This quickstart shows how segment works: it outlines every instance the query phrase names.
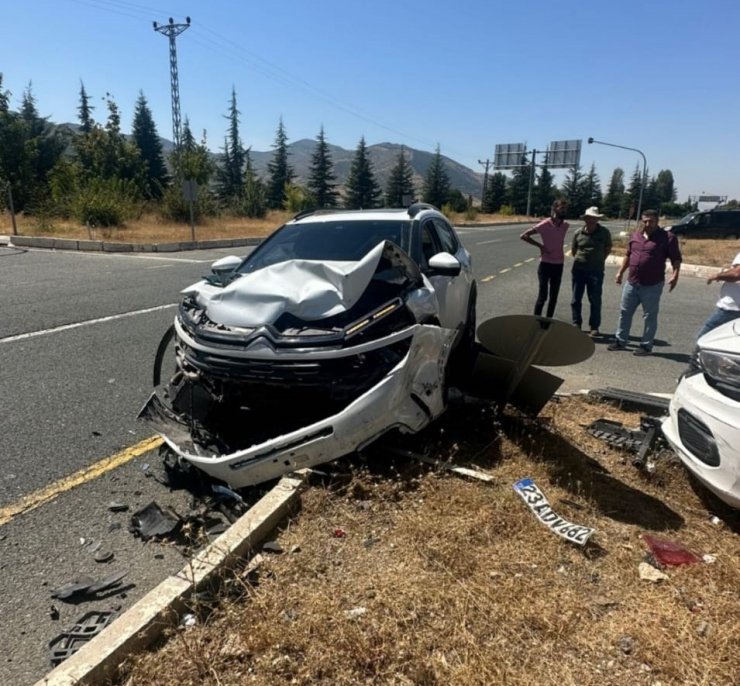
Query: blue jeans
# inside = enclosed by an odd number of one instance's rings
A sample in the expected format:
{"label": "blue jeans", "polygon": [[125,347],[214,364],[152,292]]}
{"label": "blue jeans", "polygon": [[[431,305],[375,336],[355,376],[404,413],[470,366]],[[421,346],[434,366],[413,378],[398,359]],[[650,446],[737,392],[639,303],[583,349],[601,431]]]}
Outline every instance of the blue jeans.
{"label": "blue jeans", "polygon": [[740,317],[740,311],[736,310],[727,310],[717,307],[709,316],[696,336],[697,341],[706,333],[719,326]]}
{"label": "blue jeans", "polygon": [[648,350],[652,350],[657,329],[660,300],[664,286],[664,282],[649,286],[643,286],[626,282],[623,288],[620,306],[620,313],[617,331],[615,337],[618,342],[625,346],[628,341],[633,315],[640,304],[643,310],[644,327],[640,346]]}
{"label": "blue jeans", "polygon": [[582,324],[582,301],[585,290],[590,305],[589,328],[593,330],[599,330],[601,322],[601,309],[604,272],[585,269],[574,269],[572,273],[572,298],[571,302],[572,318],[572,323],[579,328]]}

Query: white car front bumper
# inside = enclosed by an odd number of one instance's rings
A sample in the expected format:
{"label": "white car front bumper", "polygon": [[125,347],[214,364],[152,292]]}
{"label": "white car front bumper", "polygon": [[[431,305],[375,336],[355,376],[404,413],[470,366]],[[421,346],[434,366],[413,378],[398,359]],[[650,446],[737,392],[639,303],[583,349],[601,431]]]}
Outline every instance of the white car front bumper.
{"label": "white car front bumper", "polygon": [[393,428],[412,433],[420,430],[443,412],[446,362],[457,331],[433,326],[415,325],[408,355],[379,382],[337,414],[291,432],[232,453],[214,456],[199,455],[183,445],[191,441],[182,441],[182,424],[168,422],[168,414],[158,396],[152,395],[140,416],[150,420],[174,452],[209,475],[237,489],[276,478],[286,473],[330,461],[361,448]]}
{"label": "white car front bumper", "polygon": [[725,396],[712,388],[706,381],[702,373],[681,379],[671,401],[669,416],[662,425],[664,435],[691,473],[722,500],[733,507],[740,508],[740,403]]}

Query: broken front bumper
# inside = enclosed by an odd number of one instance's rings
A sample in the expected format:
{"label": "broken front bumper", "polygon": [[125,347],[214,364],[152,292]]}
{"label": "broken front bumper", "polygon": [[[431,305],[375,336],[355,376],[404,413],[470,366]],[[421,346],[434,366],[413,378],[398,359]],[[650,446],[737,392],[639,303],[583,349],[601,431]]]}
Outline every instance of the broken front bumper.
{"label": "broken front bumper", "polygon": [[294,470],[313,466],[333,460],[363,447],[391,429],[397,428],[405,432],[416,433],[444,411],[445,367],[457,331],[426,325],[415,325],[408,330],[412,339],[409,352],[383,379],[336,414],[301,428],[232,453],[214,456],[199,455],[190,435],[187,418],[176,414],[154,392],[139,416],[153,425],[174,452],[209,475],[237,489],[272,479]]}

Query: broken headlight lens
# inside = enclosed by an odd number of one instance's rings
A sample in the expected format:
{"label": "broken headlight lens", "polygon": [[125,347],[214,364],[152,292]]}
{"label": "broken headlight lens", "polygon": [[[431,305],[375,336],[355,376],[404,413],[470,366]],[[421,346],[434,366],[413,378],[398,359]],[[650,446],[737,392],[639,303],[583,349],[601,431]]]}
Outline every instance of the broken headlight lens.
{"label": "broken headlight lens", "polygon": [[702,350],[700,354],[700,363],[709,383],[719,391],[735,399],[740,399],[740,355],[733,354],[710,350]]}

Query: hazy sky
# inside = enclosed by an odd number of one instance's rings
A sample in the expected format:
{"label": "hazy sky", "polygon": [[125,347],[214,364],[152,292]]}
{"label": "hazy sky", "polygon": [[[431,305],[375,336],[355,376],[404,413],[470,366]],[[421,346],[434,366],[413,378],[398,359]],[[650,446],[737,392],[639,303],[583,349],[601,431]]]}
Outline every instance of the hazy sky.
{"label": "hazy sky", "polygon": [[243,142],[257,150],[269,150],[281,115],[290,141],[315,137],[323,124],[329,142],[353,149],[363,134],[368,144],[390,141],[432,151],[439,142],[442,153],[478,171],[497,143],[527,142],[530,148],[545,149],[551,140],[583,139],[582,166],[595,162],[605,190],[614,167],[624,168],[628,179],[641,158],[633,152],[586,144],[587,137],[640,149],[646,154],[650,174],[672,169],[681,199],[704,192],[740,198],[740,87],[740,3],[736,0],[562,0],[463,0],[453,3],[413,0],[283,0],[270,2],[207,0],[0,0],[0,69],[15,106],[30,81],[41,114],[57,122],[76,121],[80,80],[96,105],[95,118],[106,121],[105,93],[112,93],[121,110],[124,130],[129,132],[137,92],[144,91],[161,135],[172,139],[168,39],[153,30],[152,21],[192,19],[192,26],[177,39],[181,108],[197,137],[205,128],[212,150],[222,146],[232,85],[236,89]]}

